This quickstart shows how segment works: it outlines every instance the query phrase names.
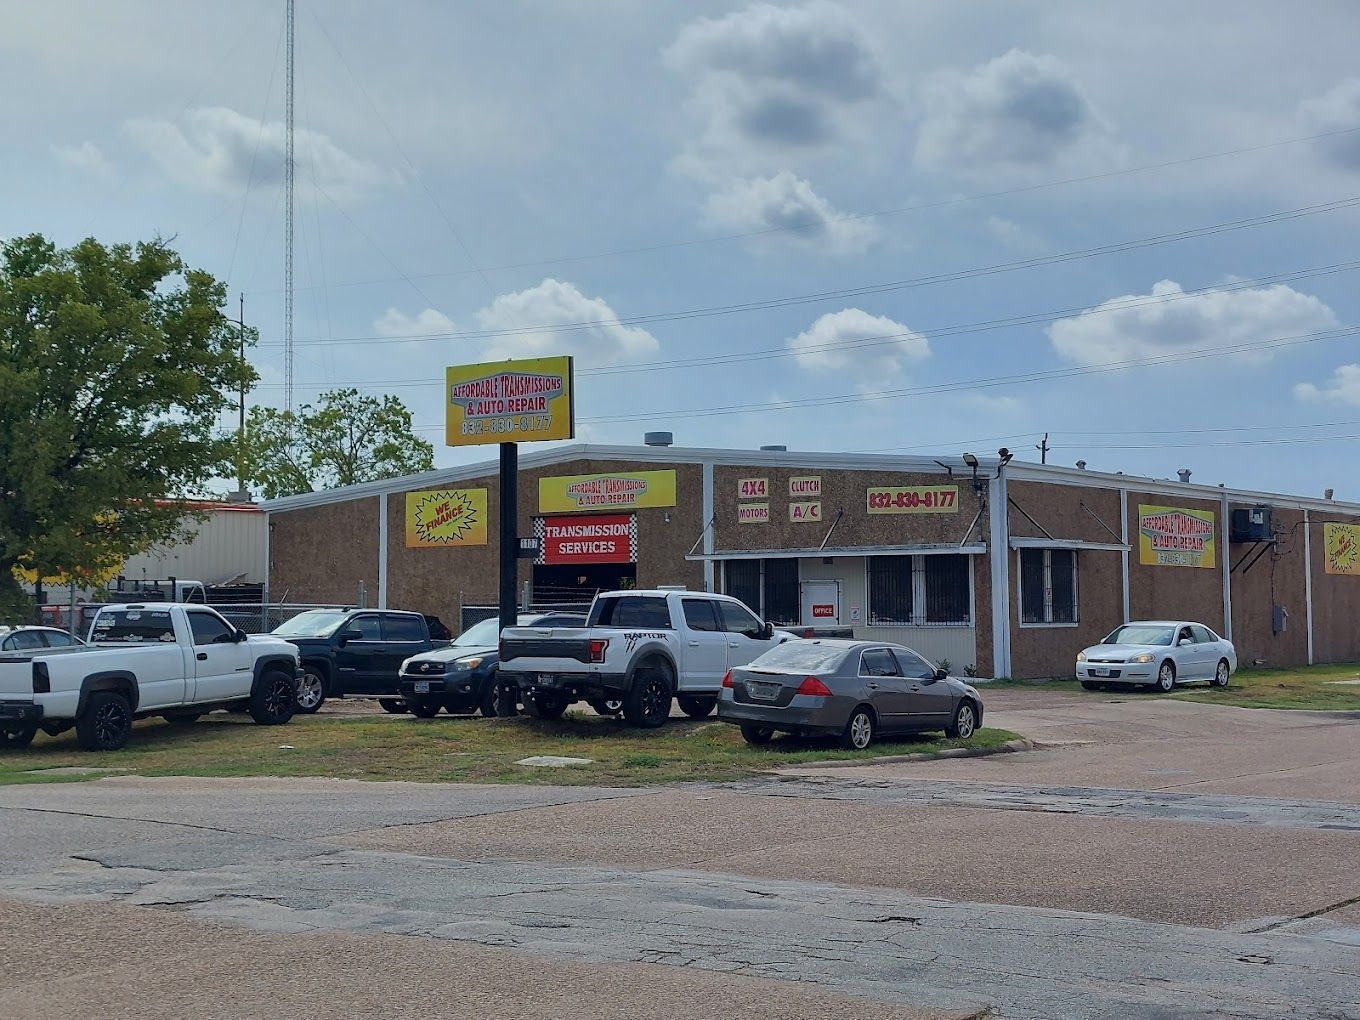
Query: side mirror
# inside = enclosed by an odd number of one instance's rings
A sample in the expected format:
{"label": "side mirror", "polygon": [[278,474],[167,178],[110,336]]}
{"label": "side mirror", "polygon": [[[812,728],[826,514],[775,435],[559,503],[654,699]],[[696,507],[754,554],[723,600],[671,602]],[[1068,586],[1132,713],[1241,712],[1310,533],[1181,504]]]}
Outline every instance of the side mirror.
{"label": "side mirror", "polygon": [[768,641],[772,639],[774,635],[774,629],[773,624],[769,622],[762,623],[759,639]]}
{"label": "side mirror", "polygon": [[937,681],[941,681],[949,677],[947,672],[944,668],[937,667],[934,672],[932,680]]}
{"label": "side mirror", "polygon": [[240,643],[246,642],[248,639],[248,634],[244,631],[238,628],[235,632],[234,637],[235,642]]}
{"label": "side mirror", "polygon": [[1178,641],[1178,647],[1184,647],[1192,645],[1194,643],[1191,639],[1187,638],[1183,638]]}
{"label": "side mirror", "polygon": [[341,632],[338,636],[338,644],[343,647],[347,643],[352,640],[357,640],[362,638],[362,632],[356,629],[348,629]]}

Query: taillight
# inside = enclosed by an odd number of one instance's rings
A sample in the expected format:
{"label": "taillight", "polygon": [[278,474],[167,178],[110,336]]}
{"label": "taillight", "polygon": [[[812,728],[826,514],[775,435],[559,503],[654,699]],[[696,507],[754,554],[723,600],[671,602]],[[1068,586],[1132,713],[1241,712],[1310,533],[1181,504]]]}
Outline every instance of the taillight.
{"label": "taillight", "polygon": [[50,676],[46,662],[37,661],[33,663],[32,669],[33,677],[32,681],[33,693],[38,694],[50,693]]}
{"label": "taillight", "polygon": [[823,681],[816,677],[807,675],[800,685],[796,693],[799,695],[816,696],[832,696],[831,690],[827,687]]}
{"label": "taillight", "polygon": [[609,643],[607,639],[592,639],[589,644],[590,663],[604,663],[606,651]]}
{"label": "taillight", "polygon": [[721,686],[726,689],[732,689],[734,686],[732,674],[729,669],[724,675]]}

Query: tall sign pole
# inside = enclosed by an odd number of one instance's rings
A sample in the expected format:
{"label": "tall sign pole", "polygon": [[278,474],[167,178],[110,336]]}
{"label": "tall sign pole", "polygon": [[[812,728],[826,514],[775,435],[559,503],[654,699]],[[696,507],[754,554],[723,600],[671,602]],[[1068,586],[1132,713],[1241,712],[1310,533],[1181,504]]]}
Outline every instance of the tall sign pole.
{"label": "tall sign pole", "polygon": [[499,444],[500,454],[499,485],[500,493],[499,564],[499,618],[501,630],[516,626],[518,617],[516,592],[517,584],[518,553],[518,447],[514,441]]}

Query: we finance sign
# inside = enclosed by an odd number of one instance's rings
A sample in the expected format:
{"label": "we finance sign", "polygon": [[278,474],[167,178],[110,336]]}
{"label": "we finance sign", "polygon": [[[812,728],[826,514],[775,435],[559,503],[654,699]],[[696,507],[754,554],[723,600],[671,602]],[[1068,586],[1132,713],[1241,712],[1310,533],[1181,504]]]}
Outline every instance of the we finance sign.
{"label": "we finance sign", "polygon": [[462,446],[495,443],[570,439],[574,437],[573,377],[572,358],[556,357],[447,367],[446,372],[446,446]]}

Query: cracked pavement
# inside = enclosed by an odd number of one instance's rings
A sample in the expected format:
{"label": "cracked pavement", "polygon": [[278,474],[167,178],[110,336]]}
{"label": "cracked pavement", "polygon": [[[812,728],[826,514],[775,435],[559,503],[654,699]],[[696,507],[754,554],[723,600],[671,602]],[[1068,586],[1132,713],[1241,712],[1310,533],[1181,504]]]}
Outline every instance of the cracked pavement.
{"label": "cracked pavement", "polygon": [[[1182,769],[1188,756],[1166,762],[1167,727],[1194,728],[1200,706],[1181,706],[1146,733],[1123,707],[1093,721],[1100,708],[1081,702],[1071,729],[1108,726],[1125,735],[1099,760],[1083,744],[1013,755],[1012,783],[996,778],[1006,758],[847,769],[715,787],[614,790],[372,784],[325,780],[102,779],[91,783],[0,787],[0,953],[29,963],[0,989],[0,1015],[47,1017],[97,1010],[115,1016],[664,1016],[1103,1017],[1360,1017],[1360,797],[1334,798],[1330,771],[1317,784],[1321,796],[1281,797],[1248,784],[1243,735],[1259,738],[1275,713],[1252,713],[1222,735],[1218,766],[1197,746],[1190,781],[1110,783],[1108,762],[1138,763],[1133,780]],[[1258,755],[1299,773],[1289,783],[1306,787],[1309,757],[1360,764],[1360,721],[1284,717],[1290,752],[1259,742]],[[181,961],[176,968],[137,967],[130,985],[93,992],[85,978],[109,972],[96,947]],[[232,988],[227,1000],[192,998],[205,984]],[[1229,773],[1241,792],[1221,791]]]}

